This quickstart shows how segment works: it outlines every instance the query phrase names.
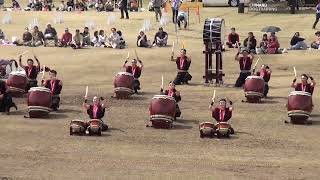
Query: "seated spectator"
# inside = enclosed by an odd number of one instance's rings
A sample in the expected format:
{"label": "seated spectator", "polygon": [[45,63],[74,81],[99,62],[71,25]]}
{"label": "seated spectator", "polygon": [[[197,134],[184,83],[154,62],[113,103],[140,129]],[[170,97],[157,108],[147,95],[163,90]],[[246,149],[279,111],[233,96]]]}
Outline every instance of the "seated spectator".
{"label": "seated spectator", "polygon": [[35,0],[29,0],[29,2],[26,8],[24,8],[25,11],[29,11],[33,9],[35,4],[34,1]]}
{"label": "seated spectator", "polygon": [[5,39],[5,35],[3,31],[0,29],[0,40],[4,40]]}
{"label": "seated spectator", "polygon": [[111,0],[107,0],[105,4],[105,11],[110,12],[114,10],[114,8]]}
{"label": "seated spectator", "polygon": [[262,41],[260,42],[260,46],[256,49],[256,53],[259,54],[266,54],[267,52],[268,38],[267,34],[263,34]]}
{"label": "seated spectator", "polygon": [[85,2],[76,0],[75,6],[75,10],[82,11],[87,11],[88,10],[86,5]]}
{"label": "seated spectator", "polygon": [[129,5],[130,3],[130,11],[136,11],[137,13],[138,9],[138,4],[137,0],[130,0]]}
{"label": "seated spectator", "polygon": [[316,40],[312,42],[311,47],[311,48],[316,49],[320,49],[320,31],[318,31],[314,34],[316,35]]}
{"label": "seated spectator", "polygon": [[245,39],[243,45],[244,43],[244,47],[246,47],[251,53],[255,53],[255,49],[256,49],[257,42],[252,32],[249,32],[248,35],[249,36]]}
{"label": "seated spectator", "polygon": [[43,45],[44,40],[44,36],[42,32],[40,30],[39,32],[38,26],[34,26],[33,32],[32,35],[32,46],[36,47],[42,45]]}
{"label": "seated spectator", "polygon": [[32,44],[32,34],[30,33],[28,28],[26,26],[25,31],[23,34],[23,39],[22,37],[23,43],[23,45],[26,46],[31,46]]}
{"label": "seated spectator", "polygon": [[12,7],[10,7],[14,10],[21,10],[20,6],[17,0],[12,0]]}
{"label": "seated spectator", "polygon": [[50,4],[49,0],[44,0],[43,3],[43,11],[51,11],[52,9],[51,10],[52,2]]}
{"label": "seated spectator", "polygon": [[106,41],[106,37],[104,31],[105,30],[100,30],[98,36],[98,41],[100,48],[101,46],[104,47],[106,46],[105,41]]}
{"label": "seated spectator", "polygon": [[137,38],[137,46],[140,47],[144,47],[148,48],[152,46],[151,45],[150,41],[147,40],[147,37],[145,33],[143,32],[145,31],[140,31],[140,32]]}
{"label": "seated spectator", "polygon": [[238,48],[238,46],[242,45],[240,44],[240,40],[239,35],[234,31],[236,31],[234,27],[232,29],[231,27],[231,32],[228,36],[228,42],[225,44],[230,48]]}
{"label": "seated spectator", "polygon": [[40,0],[35,0],[34,9],[36,11],[42,11],[43,6]]}
{"label": "seated spectator", "polygon": [[67,11],[73,11],[74,9],[74,0],[68,0],[67,3]]}
{"label": "seated spectator", "polygon": [[75,35],[74,35],[72,44],[71,45],[72,48],[74,49],[78,49],[82,48],[83,44],[83,38],[81,34],[80,35],[80,30],[78,29],[76,29]]}
{"label": "seated spectator", "polygon": [[163,47],[167,45],[168,35],[165,31],[164,32],[162,27],[160,27],[158,32],[156,34],[154,39],[153,46],[157,45],[159,47]]}
{"label": "seated spectator", "polygon": [[61,1],[60,6],[59,4],[59,8],[58,6],[56,10],[59,11],[67,11],[67,6],[64,1]]}
{"label": "seated spectator", "polygon": [[275,33],[271,33],[271,34],[268,41],[267,49],[267,53],[270,54],[272,54],[281,53],[278,51],[280,47],[280,45],[276,36]]}
{"label": "seated spectator", "polygon": [[126,47],[126,43],[123,37],[122,36],[122,32],[121,31],[117,31],[117,33],[119,36],[120,37],[119,44],[117,48],[122,49],[124,49]]}
{"label": "seated spectator", "polygon": [[102,0],[97,0],[96,5],[95,4],[96,10],[97,12],[101,12],[104,11],[104,5]]}
{"label": "seated spectator", "polygon": [[300,33],[298,32],[296,32],[292,38],[290,43],[291,47],[288,49],[293,50],[306,50],[307,48],[307,46],[305,42],[304,41],[305,39],[300,37]]}
{"label": "seated spectator", "polygon": [[52,27],[50,23],[49,24],[48,22],[47,27],[44,34],[44,43],[45,47],[47,44],[47,40],[54,40],[56,46],[58,40],[57,36],[57,32],[56,32],[55,28]]}
{"label": "seated spectator", "polygon": [[188,20],[187,13],[183,11],[179,11],[178,13],[177,22],[179,29],[181,29],[181,23],[184,23],[184,29],[186,29],[188,24]]}
{"label": "seated spectator", "polygon": [[64,47],[71,46],[72,40],[72,35],[69,31],[68,28],[65,28],[65,31],[62,36],[60,40],[60,44],[59,45],[60,47]]}
{"label": "seated spectator", "polygon": [[119,48],[120,40],[121,37],[119,35],[116,30],[116,28],[112,28],[111,30],[112,32],[109,36],[108,40],[108,44],[107,47],[112,48]]}
{"label": "seated spectator", "polygon": [[89,29],[88,27],[85,27],[83,33],[80,34],[83,36],[83,45],[85,46],[89,46],[91,43]]}
{"label": "seated spectator", "polygon": [[[101,40],[102,38],[103,40],[103,45],[100,40],[99,42],[99,32],[97,31],[95,31],[91,42],[91,46],[98,47],[106,47],[105,43],[104,43],[105,41],[105,37],[104,40],[102,37]],[[104,32],[103,33],[104,35]]]}

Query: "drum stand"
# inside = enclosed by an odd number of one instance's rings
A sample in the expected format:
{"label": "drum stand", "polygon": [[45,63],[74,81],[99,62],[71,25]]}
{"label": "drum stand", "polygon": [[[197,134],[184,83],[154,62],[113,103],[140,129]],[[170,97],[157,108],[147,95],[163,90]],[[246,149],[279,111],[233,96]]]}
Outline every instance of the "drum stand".
{"label": "drum stand", "polygon": [[[205,74],[203,77],[205,80],[205,86],[210,86],[208,85],[213,84],[213,79],[215,79],[215,85],[219,86],[223,84],[223,80],[222,77],[225,76],[225,75],[222,70],[222,46],[221,42],[206,42],[205,45],[205,51],[202,52],[205,54]],[[214,70],[212,67],[212,57],[214,53],[216,57],[216,65]]]}

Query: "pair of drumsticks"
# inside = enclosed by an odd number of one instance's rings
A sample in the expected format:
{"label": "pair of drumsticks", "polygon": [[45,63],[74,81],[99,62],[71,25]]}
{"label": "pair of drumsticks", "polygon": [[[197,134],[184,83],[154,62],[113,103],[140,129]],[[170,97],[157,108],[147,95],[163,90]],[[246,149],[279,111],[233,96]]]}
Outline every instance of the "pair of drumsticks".
{"label": "pair of drumsticks", "polygon": [[[43,65],[42,78],[43,80],[45,77],[45,65]],[[22,53],[18,55],[18,57],[22,56],[28,53],[30,51],[27,50]],[[35,56],[35,54],[33,50],[32,51],[33,56]]]}
{"label": "pair of drumsticks", "polygon": [[[137,61],[139,59],[136,49],[134,51],[135,53],[135,57],[136,55]],[[127,59],[131,58],[130,57],[130,52],[128,51]]]}

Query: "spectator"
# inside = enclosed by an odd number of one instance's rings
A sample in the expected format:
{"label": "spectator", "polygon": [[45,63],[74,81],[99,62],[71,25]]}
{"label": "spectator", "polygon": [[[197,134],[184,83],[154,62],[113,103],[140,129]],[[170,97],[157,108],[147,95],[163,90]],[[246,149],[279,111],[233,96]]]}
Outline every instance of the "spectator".
{"label": "spectator", "polygon": [[280,45],[276,36],[275,33],[271,33],[270,37],[269,37],[267,52],[269,54],[275,54],[280,52],[278,51],[280,46]]}
{"label": "spectator", "polygon": [[137,0],[130,0],[129,4],[130,2],[130,11],[136,11],[137,13],[138,9],[138,4]]}
{"label": "spectator", "polygon": [[23,43],[23,45],[26,46],[31,46],[32,44],[32,34],[30,33],[28,28],[26,26],[25,31],[23,34],[23,39],[22,37]]}
{"label": "spectator", "polygon": [[91,46],[98,47],[102,47],[104,46],[100,43],[99,38],[99,32],[97,31],[95,31],[91,42]]}
{"label": "spectator", "polygon": [[107,2],[105,4],[105,11],[110,12],[114,10],[114,8],[111,0],[107,0]]}
{"label": "spectator", "polygon": [[228,42],[225,44],[230,48],[239,48],[238,46],[242,45],[240,44],[240,40],[239,36],[236,32],[236,30],[233,26],[231,29],[231,33],[228,36]]}
{"label": "spectator", "polygon": [[127,4],[128,6],[127,0],[120,0],[119,3],[119,8],[121,12],[121,18],[119,19],[123,19],[124,17],[124,12],[126,15],[126,19],[130,19],[129,18],[127,7]]}
{"label": "spectator", "polygon": [[140,32],[137,38],[137,46],[140,47],[144,47],[148,48],[151,47],[150,41],[147,40],[147,37],[145,33],[143,32],[145,31],[140,31]]}
{"label": "spectator", "polygon": [[181,29],[181,24],[183,21],[184,25],[184,29],[186,29],[188,24],[188,23],[187,19],[188,21],[187,13],[183,11],[179,11],[177,19],[177,21],[179,29]]}
{"label": "spectator", "polygon": [[83,36],[83,45],[86,46],[90,45],[91,39],[90,41],[90,37],[89,28],[87,27],[85,27],[83,33],[80,34]]}
{"label": "spectator", "polygon": [[44,40],[44,36],[42,32],[40,30],[39,32],[38,26],[34,26],[33,32],[32,35],[32,46],[36,47],[42,45],[43,45]]}
{"label": "spectator", "polygon": [[21,10],[20,6],[18,2],[19,1],[13,0],[12,1],[12,9],[15,10]]}
{"label": "spectator", "polygon": [[[161,20],[162,14],[161,10],[162,4],[162,0],[154,0],[150,1],[152,2],[152,7],[155,12],[156,17],[156,21],[159,22],[159,19],[160,17]],[[158,14],[159,16],[159,18],[158,19]]]}
{"label": "spectator", "polygon": [[111,30],[112,32],[109,36],[108,40],[108,44],[107,47],[114,48],[118,48],[119,46],[120,41],[120,37],[116,30],[116,28],[112,28]]}
{"label": "spectator", "polygon": [[55,28],[52,27],[50,23],[49,24],[48,22],[47,27],[44,34],[44,43],[45,47],[47,44],[47,40],[51,40],[53,39],[55,43],[56,46],[58,40],[57,36],[57,32],[56,32]]}
{"label": "spectator", "polygon": [[104,11],[104,7],[103,2],[102,0],[97,0],[96,5],[95,4],[96,10],[97,12],[101,12]]}
{"label": "spectator", "polygon": [[122,32],[121,31],[117,31],[118,36],[119,34],[120,39],[119,40],[119,44],[117,48],[122,49],[123,49],[127,46],[126,45],[124,38],[122,36]]}
{"label": "spectator", "polygon": [[64,32],[60,41],[60,45],[58,46],[63,47],[71,46],[72,40],[72,35],[69,31],[68,28],[65,28],[65,32]]}
{"label": "spectator", "polygon": [[61,1],[61,2],[59,6],[56,10],[59,11],[67,11],[67,6],[64,1]]}
{"label": "spectator", "polygon": [[42,9],[43,7],[41,2],[39,1],[41,0],[35,0],[34,9],[36,11],[42,11]]}
{"label": "spectator", "polygon": [[81,34],[80,35],[80,30],[78,29],[76,29],[75,35],[74,35],[72,44],[71,45],[72,48],[74,49],[78,49],[82,48],[83,44],[83,38]]}
{"label": "spectator", "polygon": [[160,27],[158,32],[156,34],[154,39],[153,46],[157,45],[159,47],[163,47],[167,45],[168,35],[165,31],[164,32],[162,27]]}
{"label": "spectator", "polygon": [[288,49],[293,50],[306,50],[307,48],[307,46],[305,42],[304,41],[305,39],[300,37],[300,33],[298,32],[296,32],[292,38],[290,43],[291,47]]}
{"label": "spectator", "polygon": [[5,36],[4,32],[0,29],[0,40],[5,40]]}
{"label": "spectator", "polygon": [[178,14],[179,8],[181,4],[181,1],[179,0],[172,0],[171,3],[172,11],[173,15],[172,19],[174,24],[175,22],[176,24]]}
{"label": "spectator", "polygon": [[251,53],[255,53],[256,46],[257,42],[252,32],[250,32],[249,31],[248,36],[244,41],[244,45]]}
{"label": "spectator", "polygon": [[318,31],[315,33],[316,39],[313,43],[312,41],[311,48],[316,49],[320,49],[320,31]]}
{"label": "spectator", "polygon": [[68,0],[67,3],[67,11],[73,11],[74,9],[74,0]]}
{"label": "spectator", "polygon": [[98,40],[99,46],[105,47],[106,46],[105,42],[106,38],[105,35],[104,30],[100,30],[98,36]]}
{"label": "spectator", "polygon": [[318,22],[320,18],[320,0],[318,0],[318,4],[316,6],[316,19],[313,25],[312,29],[315,29]]}
{"label": "spectator", "polygon": [[260,42],[260,46],[256,49],[256,53],[259,54],[266,54],[267,52],[268,40],[269,42],[267,34],[263,34],[262,41]]}

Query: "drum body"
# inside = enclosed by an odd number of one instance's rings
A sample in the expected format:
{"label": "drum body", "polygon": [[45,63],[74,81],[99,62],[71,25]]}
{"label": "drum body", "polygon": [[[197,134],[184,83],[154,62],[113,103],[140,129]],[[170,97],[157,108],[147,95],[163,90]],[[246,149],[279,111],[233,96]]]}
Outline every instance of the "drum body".
{"label": "drum body", "polygon": [[230,133],[230,127],[231,127],[229,123],[227,122],[220,122],[215,125],[216,127],[216,132],[218,137],[222,136],[229,137]]}
{"label": "drum body", "polygon": [[76,120],[72,120],[70,124],[70,135],[85,135],[86,127],[86,122],[85,122],[82,120],[74,119]]}
{"label": "drum body", "polygon": [[25,93],[25,89],[27,85],[27,78],[25,74],[24,73],[15,71],[10,73],[8,78],[7,80],[7,84],[11,93],[14,97],[18,97],[24,94]]}
{"label": "drum body", "polygon": [[101,129],[102,125],[100,120],[98,119],[91,119],[88,123],[88,129],[90,137],[92,135],[97,135],[101,136]]}
{"label": "drum body", "polygon": [[213,137],[214,135],[214,124],[211,122],[203,122],[199,124],[200,137],[203,138],[204,136],[208,136]]}
{"label": "drum body", "polygon": [[220,18],[210,18],[212,19],[207,18],[205,20],[203,32],[203,38],[204,44],[210,43],[213,45],[219,43],[222,45],[224,44],[225,24],[225,23],[224,19]]}
{"label": "drum body", "polygon": [[114,80],[114,86],[115,90],[114,91],[116,95],[117,98],[121,99],[125,99],[129,98],[129,96],[133,94],[133,90],[132,88],[134,79],[131,73],[123,72],[119,72],[116,76]]}
{"label": "drum body", "polygon": [[152,123],[152,127],[157,128],[163,128],[167,129],[172,128],[172,123],[175,118],[176,110],[176,102],[174,98],[166,95],[156,95],[152,98],[151,103],[149,108],[150,114],[150,120]]}
{"label": "drum body", "polygon": [[28,105],[28,110],[30,118],[39,118],[48,117],[49,113],[51,110],[51,104],[52,98],[50,89],[42,87],[34,87],[29,90],[27,103]]}
{"label": "drum body", "polygon": [[260,101],[264,94],[263,95],[264,89],[264,83],[265,83],[263,79],[259,76],[248,76],[245,81],[244,89],[245,95],[246,98],[248,102],[252,103],[256,103]]}
{"label": "drum body", "polygon": [[287,109],[288,111],[288,117],[290,117],[292,123],[301,124],[305,124],[308,119],[309,118],[313,108],[312,99],[312,97],[310,93],[302,91],[294,91],[289,94],[288,99]]}

